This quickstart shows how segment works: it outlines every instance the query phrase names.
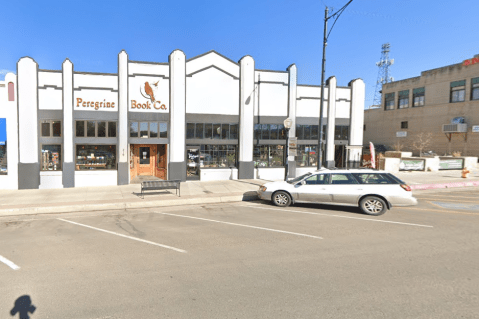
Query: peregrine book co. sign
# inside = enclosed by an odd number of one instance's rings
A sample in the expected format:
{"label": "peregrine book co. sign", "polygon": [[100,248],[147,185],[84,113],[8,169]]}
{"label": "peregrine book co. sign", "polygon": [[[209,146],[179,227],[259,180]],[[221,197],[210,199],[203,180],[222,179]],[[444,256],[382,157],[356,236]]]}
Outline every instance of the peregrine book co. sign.
{"label": "peregrine book co. sign", "polygon": [[129,83],[130,89],[129,100],[130,98],[129,110],[139,112],[152,112],[165,113],[169,112],[168,105],[169,85],[164,79],[149,77],[142,77],[137,77],[131,78]]}

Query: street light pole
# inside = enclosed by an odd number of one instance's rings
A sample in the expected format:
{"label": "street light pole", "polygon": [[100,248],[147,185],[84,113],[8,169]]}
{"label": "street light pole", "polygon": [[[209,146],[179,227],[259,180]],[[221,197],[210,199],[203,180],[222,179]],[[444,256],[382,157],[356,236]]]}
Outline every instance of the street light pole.
{"label": "street light pole", "polygon": [[323,137],[323,117],[324,95],[324,87],[325,65],[326,57],[327,35],[327,30],[328,10],[327,6],[325,10],[324,26],[323,49],[322,67],[321,78],[321,89],[320,112],[319,116],[318,139],[318,148],[317,152],[318,156],[317,161],[317,170],[321,169],[322,164],[323,160],[322,143]]}
{"label": "street light pole", "polygon": [[285,160],[285,181],[287,181],[289,173],[289,131],[292,126],[293,121],[289,118],[286,118],[283,123],[285,128],[286,134],[286,140],[285,155],[286,153]]}
{"label": "street light pole", "polygon": [[[321,89],[320,112],[319,117],[318,148],[317,152],[318,156],[317,161],[317,169],[320,170],[323,160],[322,144],[323,134],[323,117],[324,95],[324,81],[325,71],[326,51],[327,41],[332,30],[337,20],[342,13],[345,9],[353,0],[349,0],[343,7],[330,16],[328,18],[328,12],[329,10],[327,6],[325,10],[324,26],[323,49],[322,67],[321,78]],[[327,21],[335,16],[333,24],[328,34],[327,30]]]}

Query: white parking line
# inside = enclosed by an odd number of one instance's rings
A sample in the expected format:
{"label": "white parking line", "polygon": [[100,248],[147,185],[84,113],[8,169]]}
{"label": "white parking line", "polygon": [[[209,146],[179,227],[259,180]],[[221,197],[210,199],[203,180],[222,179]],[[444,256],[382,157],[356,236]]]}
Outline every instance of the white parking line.
{"label": "white parking line", "polygon": [[178,252],[185,253],[186,253],[186,251],[182,249],[177,248],[170,246],[164,245],[149,241],[129,236],[114,232],[105,230],[98,228],[86,225],[71,221],[59,218],[57,219],[59,220],[77,225],[100,231],[107,233],[116,235],[122,237],[146,243],[165,248],[173,250]]}
{"label": "white parking line", "polygon": [[261,227],[234,223],[221,221],[196,217],[183,215],[173,214],[158,212],[154,213],[172,216],[179,217],[194,219],[212,222],[225,224],[244,227],[263,230],[282,233],[299,236],[312,238],[317,239],[324,239],[321,237],[299,233],[280,230]]}
{"label": "white parking line", "polygon": [[422,227],[433,228],[433,226],[427,225],[408,223],[392,221],[373,219],[348,216],[335,215],[329,214],[317,213],[302,211],[283,209],[279,208],[265,207],[257,207],[261,205],[249,204],[247,205],[242,205],[240,206],[245,206],[254,207],[259,209],[272,210],[276,210],[284,212],[290,212],[306,214],[314,215],[318,215],[332,217],[346,218],[350,219],[363,220],[369,221],[386,223],[397,224]]}
{"label": "white parking line", "polygon": [[16,270],[20,268],[20,267],[15,264],[11,261],[0,255],[0,261],[4,263],[8,266],[14,270]]}

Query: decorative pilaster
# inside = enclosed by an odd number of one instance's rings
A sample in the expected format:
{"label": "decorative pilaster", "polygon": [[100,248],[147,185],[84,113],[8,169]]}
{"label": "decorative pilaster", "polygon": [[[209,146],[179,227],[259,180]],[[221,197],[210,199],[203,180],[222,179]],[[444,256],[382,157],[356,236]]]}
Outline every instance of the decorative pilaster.
{"label": "decorative pilaster", "polygon": [[241,179],[254,179],[253,145],[254,119],[255,87],[255,64],[254,59],[250,56],[245,56],[239,61],[240,65],[240,108],[239,112],[240,116],[239,121],[239,137],[238,178]]}
{"label": "decorative pilaster", "polygon": [[128,156],[129,152],[128,147],[128,134],[129,130],[128,121],[128,55],[124,49],[118,54],[118,101],[119,105],[118,114],[118,124],[119,128],[118,130],[119,134],[118,139],[118,153],[119,157],[118,162],[118,185],[125,185],[129,184],[129,169]]}
{"label": "decorative pilaster", "polygon": [[[365,93],[365,85],[362,79],[355,79],[348,84],[351,86],[351,94],[350,127],[349,146],[362,146],[363,142],[364,111]],[[347,165],[354,167],[354,165],[359,165],[361,158],[361,148],[350,149],[348,161],[352,164]]]}
{"label": "decorative pilaster", "polygon": [[170,107],[169,130],[169,157],[168,168],[170,180],[177,180],[186,181],[186,142],[185,138],[186,98],[186,58],[184,53],[180,50],[175,50],[169,55],[170,77]]}
{"label": "decorative pilaster", "polygon": [[73,137],[74,128],[73,113],[73,63],[68,58],[63,62],[62,67],[63,111],[62,135],[63,139],[63,152],[62,175],[62,183],[64,188],[75,187],[75,171]]}
{"label": "decorative pilaster", "polygon": [[31,57],[25,57],[20,59],[17,64],[18,86],[18,132],[19,136],[18,140],[19,152],[18,175],[18,189],[38,189],[40,182],[40,173],[38,135],[38,64]]}
{"label": "decorative pilaster", "polygon": [[336,78],[332,75],[326,82],[328,89],[328,106],[327,115],[326,138],[326,167],[330,168],[335,166],[335,151],[334,136],[335,130],[336,108],[336,92],[337,82]]}

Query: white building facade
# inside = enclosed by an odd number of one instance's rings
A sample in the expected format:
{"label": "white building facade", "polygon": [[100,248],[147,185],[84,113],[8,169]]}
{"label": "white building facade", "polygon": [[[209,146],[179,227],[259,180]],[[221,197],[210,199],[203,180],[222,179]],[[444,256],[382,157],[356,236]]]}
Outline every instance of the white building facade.
{"label": "white building facade", "polygon": [[[21,58],[17,64],[17,74],[8,73],[0,85],[0,189],[32,189],[116,185],[124,185],[141,176],[155,176],[161,179],[196,180],[252,179],[256,178],[272,180],[284,179],[286,161],[288,160],[289,178],[316,169],[319,120],[320,86],[297,85],[297,67],[293,64],[284,71],[256,70],[254,58],[246,56],[236,63],[214,51],[187,60],[183,51],[175,50],[170,55],[167,63],[131,61],[124,50],[118,54],[118,73],[75,72],[73,62],[67,59],[63,62],[61,70],[42,70],[31,57]],[[361,145],[363,137],[364,84],[361,79],[352,80],[347,87],[336,86],[336,77],[330,77],[325,88],[323,128],[325,163],[330,166],[343,166],[346,161],[357,161],[359,157],[355,150],[345,153],[346,145]],[[293,121],[288,137],[297,137],[297,155],[286,156],[286,131],[282,122],[288,118]]]}

